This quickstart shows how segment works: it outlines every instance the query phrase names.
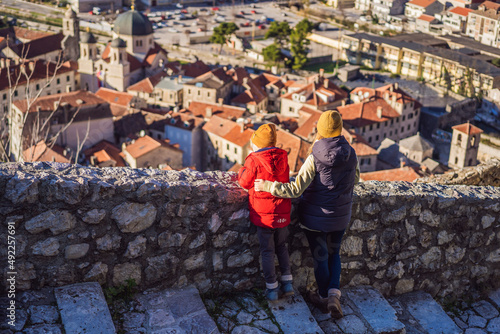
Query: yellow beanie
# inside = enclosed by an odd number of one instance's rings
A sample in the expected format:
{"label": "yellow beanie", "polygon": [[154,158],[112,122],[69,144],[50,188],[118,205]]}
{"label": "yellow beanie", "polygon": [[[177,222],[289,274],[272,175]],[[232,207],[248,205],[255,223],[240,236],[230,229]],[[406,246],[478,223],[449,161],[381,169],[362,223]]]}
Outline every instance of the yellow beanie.
{"label": "yellow beanie", "polygon": [[254,133],[250,141],[255,145],[260,148],[271,147],[276,145],[277,136],[276,131],[276,125],[271,123],[267,124],[262,124]]}
{"label": "yellow beanie", "polygon": [[337,136],[341,134],[343,124],[341,116],[337,111],[332,110],[328,110],[323,113],[320,117],[317,123],[317,132],[324,138],[329,138]]}

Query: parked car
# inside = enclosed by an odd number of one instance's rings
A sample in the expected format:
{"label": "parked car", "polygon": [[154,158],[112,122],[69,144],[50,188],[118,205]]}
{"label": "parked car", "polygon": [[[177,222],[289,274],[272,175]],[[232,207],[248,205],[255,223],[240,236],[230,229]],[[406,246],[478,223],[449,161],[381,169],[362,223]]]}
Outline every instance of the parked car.
{"label": "parked car", "polygon": [[245,12],[244,11],[240,11],[239,15],[240,14],[241,15],[245,15]]}
{"label": "parked car", "polygon": [[177,3],[176,6],[177,8],[181,8],[182,10],[183,6],[183,5],[179,3]]}
{"label": "parked car", "polygon": [[260,29],[265,29],[266,26],[263,24],[262,24],[257,27]]}
{"label": "parked car", "polygon": [[212,7],[211,10],[214,11],[219,11],[219,7]]}

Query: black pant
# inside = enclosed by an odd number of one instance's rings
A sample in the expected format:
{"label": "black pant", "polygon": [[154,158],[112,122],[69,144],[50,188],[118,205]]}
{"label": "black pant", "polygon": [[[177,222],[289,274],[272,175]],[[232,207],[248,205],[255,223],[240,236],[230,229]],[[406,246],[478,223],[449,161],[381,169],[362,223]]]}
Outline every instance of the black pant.
{"label": "black pant", "polygon": [[282,277],[286,275],[291,277],[291,271],[288,250],[286,242],[288,237],[288,227],[272,229],[270,228],[265,228],[257,226],[257,231],[260,244],[260,249],[262,260],[262,264],[265,280],[268,285],[277,282],[275,267],[274,255],[276,252]]}

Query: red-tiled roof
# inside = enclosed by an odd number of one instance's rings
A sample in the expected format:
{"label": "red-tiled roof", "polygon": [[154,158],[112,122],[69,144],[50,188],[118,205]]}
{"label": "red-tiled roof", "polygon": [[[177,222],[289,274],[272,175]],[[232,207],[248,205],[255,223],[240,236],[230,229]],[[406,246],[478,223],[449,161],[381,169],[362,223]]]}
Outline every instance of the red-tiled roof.
{"label": "red-tiled roof", "polygon": [[235,84],[240,86],[243,84],[244,78],[246,78],[250,79],[250,75],[246,70],[246,69],[241,67],[237,67],[235,68],[229,69],[226,73],[233,78]]}
{"label": "red-tiled roof", "polygon": [[473,10],[469,8],[457,7],[456,7],[448,11],[450,12],[459,15],[464,16],[468,16],[469,13],[473,11]]}
{"label": "red-tiled roof", "polygon": [[43,162],[50,162],[71,163],[71,160],[67,158],[64,154],[64,149],[60,146],[55,144],[51,147],[47,146],[44,141],[40,141],[39,143],[23,151],[23,157],[26,162],[36,162],[34,161]]}
{"label": "red-tiled roof", "polygon": [[29,41],[53,35],[53,33],[41,31],[36,31],[20,27],[15,26],[11,28],[13,28],[16,38],[20,39],[21,40],[29,40]]}
{"label": "red-tiled roof", "polygon": [[[40,107],[40,111],[50,111],[54,110],[54,106],[55,102],[59,102],[59,105],[67,104],[73,108],[83,106],[87,107],[89,106],[101,104],[107,102],[94,94],[90,92],[81,90],[73,92],[64,93],[40,97],[31,105],[29,112],[36,112],[38,107]],[[18,108],[22,112],[26,112],[27,105],[27,101],[25,99],[13,102],[16,108]]]}
{"label": "red-tiled roof", "polygon": [[117,104],[122,106],[127,107],[129,106],[132,99],[133,99],[133,95],[129,94],[125,92],[120,92],[107,88],[102,87],[94,94],[97,96],[110,103]]}
{"label": "red-tiled roof", "polygon": [[361,136],[344,128],[342,130],[342,134],[354,149],[358,157],[367,156],[378,155],[377,150],[371,147],[367,141]]}
{"label": "red-tiled roof", "polygon": [[65,36],[61,33],[57,33],[59,34],[50,35],[35,39],[28,42],[14,45],[9,45],[9,48],[18,56],[23,59],[31,59],[51,52],[58,51],[62,51],[61,43]]}
{"label": "red-tiled roof", "polygon": [[91,156],[95,156],[98,164],[106,161],[113,160],[116,162],[116,167],[124,167],[125,165],[123,158],[120,155],[120,149],[111,143],[105,140],[103,140],[92,147],[84,151],[84,155],[89,162]]}
{"label": "red-tiled roof", "polygon": [[469,123],[464,123],[464,124],[453,126],[452,129],[459,131],[468,135],[478,134],[483,133],[483,130]]}
{"label": "red-tiled roof", "polygon": [[160,82],[162,78],[166,77],[168,75],[167,73],[162,71],[150,77],[144,79],[132,85],[127,88],[128,91],[132,91],[150,93],[150,94],[154,92],[154,87]]}
{"label": "red-tiled roof", "polygon": [[431,22],[435,20],[435,17],[433,16],[428,15],[424,14],[423,14],[416,19],[421,20],[428,22]]}
{"label": "red-tiled roof", "polygon": [[210,67],[209,67],[202,61],[199,60],[194,63],[186,64],[181,65],[181,69],[184,73],[185,76],[192,77],[194,78],[204,74],[208,72],[210,72]]}
{"label": "red-tiled roof", "polygon": [[434,3],[437,0],[413,0],[407,3],[410,4],[421,7],[425,8]]}
{"label": "red-tiled roof", "polygon": [[302,166],[304,162],[307,157],[307,152],[310,146],[310,144],[299,137],[286,131],[284,131],[278,128],[277,135],[277,142],[276,146],[285,150],[288,154],[288,162],[290,170],[293,173],[298,172]]}
{"label": "red-tiled roof", "polygon": [[160,45],[155,42],[154,47],[148,50],[148,52],[145,57],[143,63],[144,66],[146,66],[150,67],[156,58],[158,54],[163,53],[167,58],[168,54]]}
{"label": "red-tiled roof", "polygon": [[202,128],[207,132],[212,133],[231,142],[236,145],[242,147],[249,143],[249,141],[254,131],[255,130],[249,129],[242,130],[243,125],[217,116],[213,116]]}
{"label": "red-tiled roof", "polygon": [[[29,79],[31,84],[37,81],[42,80],[41,88],[45,85],[46,81],[52,78],[55,74],[59,75],[68,72],[75,71],[72,67],[72,63],[68,62],[63,63],[59,69],[56,64],[51,62],[46,62],[40,59],[32,61],[27,61],[26,63],[18,65],[14,65],[11,63],[10,67],[10,72],[3,68],[0,72],[0,90],[4,90],[9,88],[9,73],[10,75],[10,83],[13,84],[17,82],[18,87],[25,85],[29,77]],[[10,61],[8,58],[4,61]]]}
{"label": "red-tiled roof", "polygon": [[482,3],[481,3],[479,7],[483,7],[487,10],[491,10],[498,11],[500,8],[500,4],[492,1],[486,1]]}
{"label": "red-tiled roof", "polygon": [[347,93],[334,84],[333,82],[325,78],[320,77],[318,82],[314,82],[304,85],[300,89],[290,92],[286,94],[281,97],[283,99],[293,99],[294,94],[305,96],[306,100],[304,104],[311,106],[317,107],[329,104],[336,101],[342,100],[347,98]]}
{"label": "red-tiled roof", "polygon": [[139,138],[133,143],[126,146],[125,150],[135,159],[136,159],[156,149],[161,147],[165,147],[174,150],[180,151],[180,149],[172,145],[167,141],[161,140],[157,140],[149,136],[144,136]]}
{"label": "red-tiled roof", "polygon": [[260,78],[255,78],[255,79],[247,81],[246,86],[250,87],[241,94],[232,99],[231,103],[238,104],[258,104],[262,102],[267,96],[266,90],[262,88]]}
{"label": "red-tiled roof", "polygon": [[403,167],[401,168],[391,169],[365,173],[361,173],[360,178],[364,181],[403,181],[412,182],[422,176],[416,172],[414,168],[410,167]]}
{"label": "red-tiled roof", "polygon": [[226,119],[231,118],[235,118],[235,119],[243,117],[247,109],[229,105],[224,105],[208,103],[193,101],[187,109],[181,110],[181,114],[182,113],[190,114],[194,116],[206,118],[207,109],[212,108],[212,114]]}
{"label": "red-tiled roof", "polygon": [[[375,123],[384,122],[400,116],[398,112],[391,107],[383,98],[376,97],[366,101],[337,107],[337,109],[341,115],[344,122],[349,124],[354,127],[361,127]],[[381,108],[382,111],[380,119],[377,113],[378,108]]]}

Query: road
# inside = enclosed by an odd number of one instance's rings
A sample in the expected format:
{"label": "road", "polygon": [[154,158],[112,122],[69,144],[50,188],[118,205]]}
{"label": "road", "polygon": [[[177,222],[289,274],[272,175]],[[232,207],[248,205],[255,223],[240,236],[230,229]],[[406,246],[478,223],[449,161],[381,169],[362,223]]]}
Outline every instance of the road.
{"label": "road", "polygon": [[59,14],[63,14],[66,8],[58,8],[54,6],[49,6],[32,3],[26,1],[14,0],[1,0],[1,4],[5,6],[18,9],[24,11],[29,11],[34,12],[45,15],[50,14],[58,15]]}

